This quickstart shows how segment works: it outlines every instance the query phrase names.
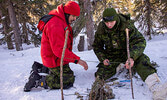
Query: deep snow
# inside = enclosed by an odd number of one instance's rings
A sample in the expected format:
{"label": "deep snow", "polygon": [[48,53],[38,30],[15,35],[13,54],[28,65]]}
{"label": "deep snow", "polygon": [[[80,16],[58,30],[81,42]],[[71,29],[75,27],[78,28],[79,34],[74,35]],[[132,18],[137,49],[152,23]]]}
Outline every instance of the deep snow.
{"label": "deep snow", "polygon": [[[23,92],[23,88],[30,74],[31,67],[34,61],[37,61],[41,63],[40,52],[40,48],[33,48],[33,46],[24,46],[24,51],[7,50],[6,46],[2,45],[1,47],[0,45],[0,100],[61,100],[61,91],[59,90],[46,90],[39,88],[38,89],[34,89],[30,92]],[[75,64],[70,64],[71,69],[74,71],[75,77],[76,75],[75,80],[74,87],[67,90],[64,90],[64,94],[65,100],[79,100],[76,95],[72,95],[76,92],[79,92],[86,100],[86,94],[88,94],[88,90],[92,87],[91,86],[95,79],[94,74],[97,69],[96,68],[97,62],[87,62],[89,67],[90,68],[86,71],[84,70],[82,66]],[[155,36],[152,40],[147,42],[147,46],[145,50],[145,52],[150,58],[152,62],[152,60],[156,62],[157,62],[160,67],[157,68],[158,74],[159,75],[162,82],[167,82],[167,72],[166,74],[167,66],[167,45],[166,47],[167,39],[167,34],[163,35],[165,36],[159,35],[161,36]],[[148,89],[144,82],[139,78],[133,78],[134,93],[135,99],[136,100],[151,100],[151,93]],[[130,83],[126,83],[126,85],[127,86],[118,88],[113,86],[113,91],[116,96],[114,100],[130,100],[132,99],[131,94]],[[90,51],[78,52],[74,52],[81,57],[81,59],[92,61],[99,61],[92,50]]]}

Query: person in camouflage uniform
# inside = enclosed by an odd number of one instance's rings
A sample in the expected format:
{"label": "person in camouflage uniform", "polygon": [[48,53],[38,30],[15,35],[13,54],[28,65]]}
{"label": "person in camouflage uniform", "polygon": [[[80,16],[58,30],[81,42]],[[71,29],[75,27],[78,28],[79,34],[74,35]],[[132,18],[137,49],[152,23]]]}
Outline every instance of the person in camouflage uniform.
{"label": "person in camouflage uniform", "polygon": [[[96,32],[95,33],[95,39],[93,45],[93,49],[98,59],[102,62],[104,62],[97,65],[98,69],[95,74],[96,78],[98,76],[102,79],[106,80],[116,74],[116,70],[117,66],[121,63],[118,62],[124,62],[127,69],[132,66],[133,71],[137,72],[143,81],[145,81],[149,88],[153,93],[153,99],[156,100],[160,99],[161,100],[165,100],[167,93],[167,88],[163,89],[158,87],[164,86],[162,85],[156,85],[159,84],[159,79],[156,73],[156,69],[151,65],[149,57],[143,53],[146,46],[146,41],[142,34],[138,31],[134,25],[133,21],[132,20],[131,21],[129,16],[121,14],[117,14],[117,13],[114,8],[108,8],[104,10],[103,15],[103,19],[99,24]],[[125,29],[128,28],[129,30],[129,41],[130,57],[130,61],[131,65],[129,67],[128,64],[127,50],[126,39],[126,34]],[[164,91],[164,94],[159,94],[160,91]],[[167,87],[167,84],[164,85]],[[159,90],[157,91],[154,90]]]}
{"label": "person in camouflage uniform", "polygon": [[[93,45],[94,51],[100,61],[100,62],[104,62],[108,61],[108,63],[111,62],[126,62],[127,58],[126,36],[126,34],[125,29],[128,28],[129,30],[129,43],[130,55],[131,57],[134,61],[135,62],[134,67],[139,75],[140,75],[143,81],[145,80],[147,76],[156,72],[155,68],[153,68],[150,62],[149,57],[144,54],[143,52],[146,46],[146,41],[143,36],[135,27],[132,21],[124,15],[120,14],[116,14],[115,10],[113,9],[106,9],[103,14],[103,21],[100,22],[98,26],[97,30],[95,34],[95,39]],[[109,65],[105,65],[102,63],[100,63],[98,66],[98,71],[97,69],[96,75],[98,75],[106,80],[107,79],[114,75],[116,72],[116,68],[119,64],[120,63],[116,63]],[[112,28],[108,28],[106,24],[104,23],[109,23],[113,21],[116,21],[116,23]],[[109,17],[111,16],[115,16],[108,20],[104,18],[106,17]],[[112,11],[111,14],[107,12]]]}

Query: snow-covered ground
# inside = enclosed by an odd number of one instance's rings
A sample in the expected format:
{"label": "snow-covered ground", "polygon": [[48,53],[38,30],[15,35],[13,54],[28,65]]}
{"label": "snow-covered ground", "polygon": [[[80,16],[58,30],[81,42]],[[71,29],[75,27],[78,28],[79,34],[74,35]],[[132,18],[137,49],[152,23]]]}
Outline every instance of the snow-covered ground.
{"label": "snow-covered ground", "polygon": [[[5,46],[3,45],[4,46],[0,46],[0,100],[61,100],[61,91],[59,90],[45,90],[40,88],[36,89],[34,89],[30,92],[23,92],[23,89],[26,82],[30,74],[31,67],[34,61],[37,61],[41,63],[40,52],[40,48],[34,48],[26,46],[24,46],[24,51],[7,50]],[[74,95],[75,92],[79,92],[86,100],[86,94],[88,94],[88,90],[92,87],[91,86],[95,79],[94,74],[97,69],[96,68],[97,62],[88,62],[89,69],[86,72],[81,66],[74,64],[70,64],[71,69],[74,71],[75,77],[76,75],[75,80],[74,87],[71,88],[67,90],[64,90],[64,96],[65,100],[79,100],[76,95]],[[167,72],[166,74],[167,68],[167,34],[163,36],[157,36],[153,38],[153,40],[147,42],[147,46],[145,50],[145,53],[149,56],[151,60],[157,62],[160,67],[157,68],[159,76],[163,83],[167,81]],[[136,100],[151,100],[151,93],[148,89],[144,82],[139,78],[133,78],[134,95],[135,99]],[[116,95],[114,100],[132,100],[131,94],[130,83],[126,83],[126,87],[112,87],[113,89],[114,94]],[[98,61],[93,51],[89,51],[79,52],[74,52],[81,57],[81,59],[92,61]]]}

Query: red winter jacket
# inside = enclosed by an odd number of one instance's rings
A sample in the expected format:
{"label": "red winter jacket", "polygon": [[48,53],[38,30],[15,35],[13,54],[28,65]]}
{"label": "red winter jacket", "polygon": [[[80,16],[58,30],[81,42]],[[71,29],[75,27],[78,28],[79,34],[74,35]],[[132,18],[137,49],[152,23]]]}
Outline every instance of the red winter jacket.
{"label": "red winter jacket", "polygon": [[[73,36],[72,29],[70,25],[67,25],[65,18],[64,12],[63,9],[63,5],[60,5],[56,8],[58,9],[53,10],[48,14],[51,15],[56,15],[48,21],[44,27],[42,35],[41,46],[41,54],[43,65],[47,67],[52,68],[60,66],[60,62],[63,48],[65,39],[65,34],[68,29],[69,31],[67,46],[67,49],[66,47],[65,54],[63,64],[63,65],[68,64],[69,64],[69,62],[77,63],[80,59],[80,57],[79,57],[72,52]],[[64,29],[68,26],[67,30]]]}

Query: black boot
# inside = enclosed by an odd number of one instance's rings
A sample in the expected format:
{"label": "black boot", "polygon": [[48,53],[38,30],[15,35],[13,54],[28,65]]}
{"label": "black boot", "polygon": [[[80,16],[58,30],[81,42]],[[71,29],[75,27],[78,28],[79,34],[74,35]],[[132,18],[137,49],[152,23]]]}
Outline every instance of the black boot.
{"label": "black boot", "polygon": [[43,76],[41,76],[36,72],[32,72],[29,78],[29,81],[25,84],[24,89],[25,93],[26,92],[32,91],[30,90],[34,87],[38,87],[37,84],[42,77]]}
{"label": "black boot", "polygon": [[48,87],[46,83],[46,76],[42,76],[40,75],[36,72],[32,72],[32,73],[29,78],[29,80],[26,84],[24,88],[24,91],[27,92],[31,91],[31,89],[35,87],[36,88],[39,86],[45,88],[43,89],[48,89]]}
{"label": "black boot", "polygon": [[32,71],[30,72],[35,72],[35,71],[39,73],[45,73],[49,74],[49,69],[47,67],[43,66],[44,65],[37,62],[35,60],[34,63],[32,66]]}
{"label": "black boot", "polygon": [[48,89],[48,87],[46,81],[46,76],[41,76],[43,77],[39,80],[38,85],[39,86],[45,88],[43,89]]}

